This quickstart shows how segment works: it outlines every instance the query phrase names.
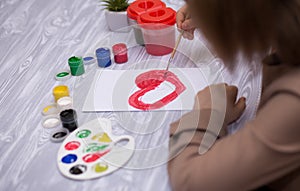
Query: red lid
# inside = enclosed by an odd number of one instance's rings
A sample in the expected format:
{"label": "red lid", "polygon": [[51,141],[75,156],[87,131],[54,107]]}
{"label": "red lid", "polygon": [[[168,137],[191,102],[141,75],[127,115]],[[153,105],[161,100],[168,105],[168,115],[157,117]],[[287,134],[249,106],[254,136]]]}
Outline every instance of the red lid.
{"label": "red lid", "polygon": [[154,26],[153,24],[159,24],[161,27],[169,25],[174,25],[176,22],[176,11],[170,8],[159,8],[161,9],[157,9],[150,12],[147,12],[141,15],[138,19],[138,24],[139,24],[144,28],[148,28]]}
{"label": "red lid", "polygon": [[139,16],[144,13],[148,11],[151,11],[159,8],[166,7],[165,3],[159,0],[137,0],[132,3],[131,3],[127,9],[127,13],[128,17],[134,20],[137,20],[138,16]]}

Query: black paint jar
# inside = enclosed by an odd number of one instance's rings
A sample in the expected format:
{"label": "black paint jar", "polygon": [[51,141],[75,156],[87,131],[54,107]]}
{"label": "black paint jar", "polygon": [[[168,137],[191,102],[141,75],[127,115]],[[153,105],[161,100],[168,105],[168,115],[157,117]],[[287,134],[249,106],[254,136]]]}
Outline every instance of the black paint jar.
{"label": "black paint jar", "polygon": [[70,133],[71,132],[75,130],[76,128],[77,130],[78,125],[77,120],[77,116],[76,111],[72,109],[67,109],[69,110],[65,110],[60,113],[60,117],[62,124],[63,127],[68,129]]}

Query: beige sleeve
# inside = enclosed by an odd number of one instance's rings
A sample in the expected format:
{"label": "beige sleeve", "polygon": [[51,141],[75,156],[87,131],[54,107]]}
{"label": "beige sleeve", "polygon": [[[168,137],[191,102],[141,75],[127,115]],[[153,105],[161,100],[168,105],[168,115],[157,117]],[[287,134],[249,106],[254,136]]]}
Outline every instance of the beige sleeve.
{"label": "beige sleeve", "polygon": [[[275,96],[261,108],[255,120],[249,123],[242,129],[236,133],[225,137],[216,142],[208,152],[203,155],[198,155],[199,145],[203,136],[203,132],[188,132],[183,133],[176,139],[181,140],[189,141],[189,139],[183,139],[192,133],[192,143],[183,149],[178,156],[170,160],[168,167],[169,175],[172,187],[174,191],[197,190],[209,191],[216,190],[250,190],[269,183],[300,167],[300,99],[295,96],[287,94],[279,94]],[[180,144],[170,144],[170,153],[175,153],[183,147],[185,141],[176,141]],[[205,120],[200,120],[197,128],[205,128]],[[171,131],[177,128],[180,122],[179,121],[172,124]],[[186,116],[181,120],[187,123],[193,119],[185,120]],[[185,124],[186,128],[189,125]]]}

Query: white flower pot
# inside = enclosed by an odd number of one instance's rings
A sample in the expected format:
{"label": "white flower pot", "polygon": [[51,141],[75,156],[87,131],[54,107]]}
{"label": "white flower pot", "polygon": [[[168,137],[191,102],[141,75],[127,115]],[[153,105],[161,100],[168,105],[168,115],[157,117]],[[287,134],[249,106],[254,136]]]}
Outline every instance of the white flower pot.
{"label": "white flower pot", "polygon": [[129,32],[130,28],[128,22],[127,13],[126,11],[120,12],[114,12],[105,10],[105,13],[106,21],[110,30],[112,31],[119,32]]}

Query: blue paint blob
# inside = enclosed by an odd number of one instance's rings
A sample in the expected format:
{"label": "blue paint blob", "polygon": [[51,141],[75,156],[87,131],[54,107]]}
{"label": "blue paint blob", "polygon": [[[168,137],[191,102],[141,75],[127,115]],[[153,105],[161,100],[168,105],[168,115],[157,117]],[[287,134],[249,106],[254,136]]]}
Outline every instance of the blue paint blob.
{"label": "blue paint blob", "polygon": [[64,163],[71,164],[69,163],[73,163],[77,160],[77,156],[74,154],[69,154],[65,156],[64,156],[61,161]]}
{"label": "blue paint blob", "polygon": [[89,61],[95,59],[92,57],[86,57],[82,59],[85,61]]}
{"label": "blue paint blob", "polygon": [[96,61],[96,59],[94,57],[90,56],[83,58],[83,63],[86,65],[90,65],[95,63]]}

